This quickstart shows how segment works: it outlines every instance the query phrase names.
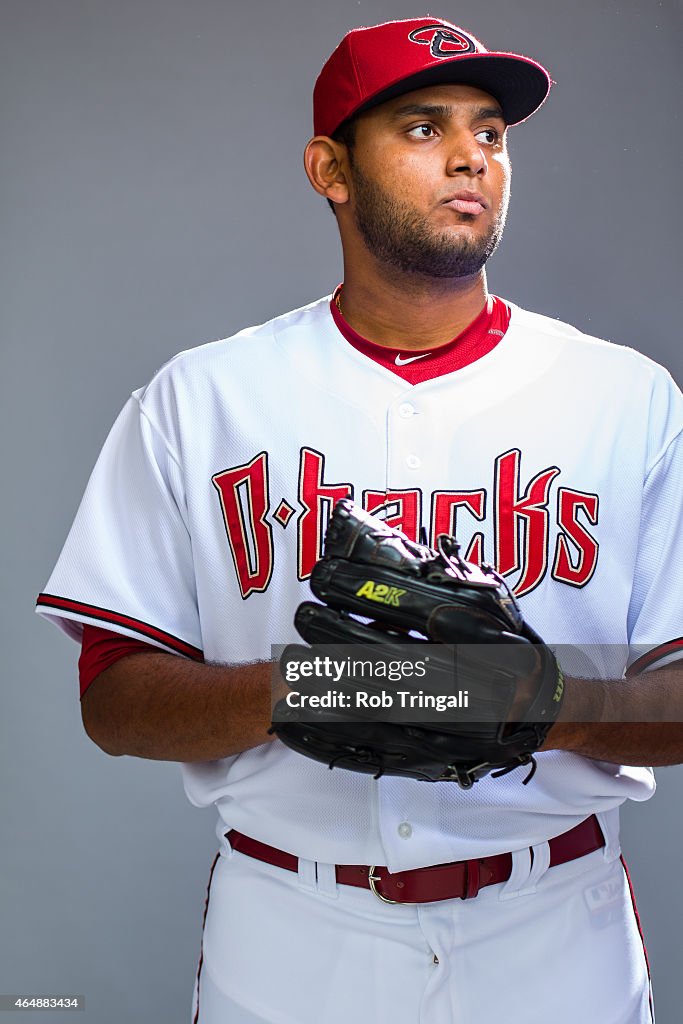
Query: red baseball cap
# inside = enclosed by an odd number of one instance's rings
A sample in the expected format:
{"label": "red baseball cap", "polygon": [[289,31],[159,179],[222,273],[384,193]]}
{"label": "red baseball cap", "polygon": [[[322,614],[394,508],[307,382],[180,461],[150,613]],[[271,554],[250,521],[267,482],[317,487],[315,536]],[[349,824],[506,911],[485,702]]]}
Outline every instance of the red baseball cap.
{"label": "red baseball cap", "polygon": [[455,83],[475,86],[491,94],[500,102],[506,124],[518,124],[536,111],[546,99],[551,85],[550,76],[544,67],[530,58],[512,53],[488,51],[479,40],[459,27],[441,19],[427,16],[421,18],[388,22],[373,26],[354,29],[346,35],[324,65],[313,89],[314,134],[331,136],[344,120],[361,111],[410,91],[429,85]]}

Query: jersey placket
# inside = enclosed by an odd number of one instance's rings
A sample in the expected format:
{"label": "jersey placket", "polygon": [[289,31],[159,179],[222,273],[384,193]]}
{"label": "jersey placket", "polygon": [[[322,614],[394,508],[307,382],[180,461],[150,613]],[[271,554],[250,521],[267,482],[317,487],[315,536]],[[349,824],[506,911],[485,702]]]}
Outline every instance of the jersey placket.
{"label": "jersey placket", "polygon": [[[429,448],[430,425],[413,386],[398,395],[389,403],[387,411],[387,447],[386,486],[387,496],[391,496],[388,503],[387,518],[391,525],[399,526],[413,539],[418,540],[421,522],[427,510],[423,509],[423,498],[430,491],[426,477],[429,473],[429,461],[439,454]],[[387,859],[391,861],[406,854],[406,844],[414,842],[421,830],[415,829],[414,816],[410,809],[415,803],[410,797],[411,786],[398,779],[380,779],[377,784],[375,809],[382,846],[390,855]],[[400,790],[405,790],[405,801],[398,797]]]}

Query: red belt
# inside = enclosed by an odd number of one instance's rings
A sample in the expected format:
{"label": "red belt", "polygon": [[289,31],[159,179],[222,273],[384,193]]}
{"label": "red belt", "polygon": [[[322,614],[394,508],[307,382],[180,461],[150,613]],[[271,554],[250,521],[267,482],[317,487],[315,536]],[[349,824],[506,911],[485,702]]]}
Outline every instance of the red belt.
{"label": "red belt", "polygon": [[[482,887],[506,881],[510,876],[512,869],[512,853],[506,853],[493,856],[425,867],[391,874],[385,866],[339,865],[335,867],[336,879],[339,883],[369,889],[384,903],[424,903],[456,898],[466,899],[475,897]],[[596,817],[592,815],[568,832],[549,840],[551,867],[571,861],[602,848],[605,841]],[[232,830],[225,835],[233,849],[259,860],[290,871],[298,872],[298,857]]]}

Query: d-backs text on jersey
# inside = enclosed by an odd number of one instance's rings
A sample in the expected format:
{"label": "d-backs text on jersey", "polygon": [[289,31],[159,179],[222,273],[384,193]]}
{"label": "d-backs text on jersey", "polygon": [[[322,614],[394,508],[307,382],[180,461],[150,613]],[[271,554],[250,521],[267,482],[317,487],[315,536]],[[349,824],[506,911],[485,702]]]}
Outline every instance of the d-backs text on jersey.
{"label": "d-backs text on jersey", "polygon": [[[505,577],[519,573],[512,591],[519,597],[532,591],[550,570],[553,580],[575,587],[584,587],[594,575],[598,557],[598,542],[585,525],[598,525],[599,495],[554,483],[562,471],[555,465],[541,470],[524,487],[521,478],[522,451],[510,449],[495,459],[492,487],[467,490],[443,489],[427,494],[418,488],[394,491],[365,489],[358,497],[351,482],[328,482],[325,478],[325,456],[312,448],[301,448],[297,497],[291,502],[285,497],[269,494],[269,453],[261,452],[248,462],[216,473],[211,480],[218,494],[230,550],[242,598],[266,590],[273,575],[275,554],[273,524],[286,530],[296,513],[298,577],[307,580],[316,561],[321,557],[325,530],[335,502],[349,496],[371,512],[386,506],[385,522],[401,528],[411,539],[419,540],[423,524],[431,546],[439,534],[468,535],[469,541],[463,557],[476,563],[489,562]],[[477,531],[470,537],[472,521],[491,524],[492,551],[485,550],[485,533]],[[551,515],[558,526],[551,550]]]}

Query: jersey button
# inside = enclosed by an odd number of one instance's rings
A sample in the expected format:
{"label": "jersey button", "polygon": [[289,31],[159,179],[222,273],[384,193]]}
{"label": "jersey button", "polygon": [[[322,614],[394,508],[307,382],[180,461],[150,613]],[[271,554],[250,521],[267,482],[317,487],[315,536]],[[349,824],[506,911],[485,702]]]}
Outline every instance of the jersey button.
{"label": "jersey button", "polygon": [[409,418],[413,416],[416,411],[413,405],[409,402],[405,402],[400,405],[398,409],[399,415],[403,418]]}
{"label": "jersey button", "polygon": [[412,469],[416,469],[420,468],[421,464],[421,459],[416,455],[412,454],[407,456],[406,461],[408,468]]}
{"label": "jersey button", "polygon": [[407,822],[401,822],[399,825],[397,830],[400,837],[404,839],[409,839],[412,835],[412,829],[411,825]]}

